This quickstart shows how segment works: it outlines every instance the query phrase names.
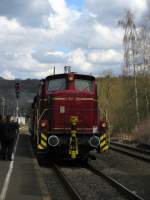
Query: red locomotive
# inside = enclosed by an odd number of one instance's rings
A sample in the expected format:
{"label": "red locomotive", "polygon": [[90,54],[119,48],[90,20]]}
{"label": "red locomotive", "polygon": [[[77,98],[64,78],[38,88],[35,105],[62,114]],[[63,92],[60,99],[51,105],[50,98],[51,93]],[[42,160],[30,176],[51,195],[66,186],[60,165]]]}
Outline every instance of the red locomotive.
{"label": "red locomotive", "polygon": [[37,151],[41,153],[49,152],[52,156],[60,156],[67,157],[72,159],[79,158],[87,158],[91,149],[96,149],[100,152],[104,151],[108,149],[107,136],[106,132],[107,126],[105,121],[101,121],[99,117],[98,105],[97,96],[97,89],[96,82],[94,77],[90,75],[83,75],[70,72],[68,73],[53,75],[49,76],[41,81],[37,96],[35,97],[32,105],[31,122],[32,138],[35,142]]}

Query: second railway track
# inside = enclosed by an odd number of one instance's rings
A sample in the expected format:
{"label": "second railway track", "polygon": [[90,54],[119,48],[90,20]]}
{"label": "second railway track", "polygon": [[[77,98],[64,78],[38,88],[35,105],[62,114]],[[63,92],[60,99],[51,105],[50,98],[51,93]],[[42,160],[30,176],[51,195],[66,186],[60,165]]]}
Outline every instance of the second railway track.
{"label": "second railway track", "polygon": [[123,153],[130,156],[140,159],[147,162],[150,162],[150,151],[141,149],[139,148],[133,147],[130,145],[120,144],[122,143],[111,142],[110,144],[110,148],[115,151],[117,151],[121,153]]}
{"label": "second railway track", "polygon": [[144,200],[143,198],[138,195],[137,194],[126,187],[113,178],[107,175],[101,171],[100,171],[96,169],[91,165],[88,165],[88,169],[92,171],[95,174],[103,178],[108,182],[115,188],[116,188],[117,191],[121,193],[119,194],[123,194],[126,198],[136,200]]}

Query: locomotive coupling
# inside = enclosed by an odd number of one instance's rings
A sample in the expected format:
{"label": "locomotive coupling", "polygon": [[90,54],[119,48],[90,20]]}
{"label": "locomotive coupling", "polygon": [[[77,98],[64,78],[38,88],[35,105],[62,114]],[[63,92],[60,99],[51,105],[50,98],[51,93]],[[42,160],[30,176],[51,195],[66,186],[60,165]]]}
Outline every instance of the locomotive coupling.
{"label": "locomotive coupling", "polygon": [[72,116],[70,117],[71,129],[70,137],[69,148],[69,154],[73,160],[74,159],[77,157],[78,153],[78,146],[77,131],[77,124],[78,120],[77,116]]}
{"label": "locomotive coupling", "polygon": [[76,128],[78,121],[78,117],[76,116],[71,116],[70,118],[71,128],[72,130],[76,129]]}

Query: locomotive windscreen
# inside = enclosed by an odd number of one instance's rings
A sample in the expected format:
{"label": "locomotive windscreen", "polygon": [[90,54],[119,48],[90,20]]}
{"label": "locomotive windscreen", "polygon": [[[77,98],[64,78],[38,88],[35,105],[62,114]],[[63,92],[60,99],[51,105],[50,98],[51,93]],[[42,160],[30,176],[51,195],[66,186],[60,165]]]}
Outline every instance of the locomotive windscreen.
{"label": "locomotive windscreen", "polygon": [[75,88],[76,90],[85,91],[92,92],[93,90],[93,85],[91,80],[77,79],[75,79]]}
{"label": "locomotive windscreen", "polygon": [[49,81],[48,86],[48,91],[50,92],[54,91],[65,90],[66,88],[66,79],[64,78],[60,78],[58,79],[53,79]]}

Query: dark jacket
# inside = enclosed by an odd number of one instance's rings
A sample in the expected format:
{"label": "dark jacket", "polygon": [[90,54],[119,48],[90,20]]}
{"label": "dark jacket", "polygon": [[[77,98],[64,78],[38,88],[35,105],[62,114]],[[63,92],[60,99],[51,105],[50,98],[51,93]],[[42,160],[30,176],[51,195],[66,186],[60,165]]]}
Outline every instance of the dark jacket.
{"label": "dark jacket", "polygon": [[2,140],[4,136],[4,122],[2,121],[0,121],[0,140]]}
{"label": "dark jacket", "polygon": [[5,122],[3,126],[4,130],[3,136],[4,134],[4,139],[9,140],[15,138],[17,134],[17,131],[19,127],[17,123],[11,122]]}

